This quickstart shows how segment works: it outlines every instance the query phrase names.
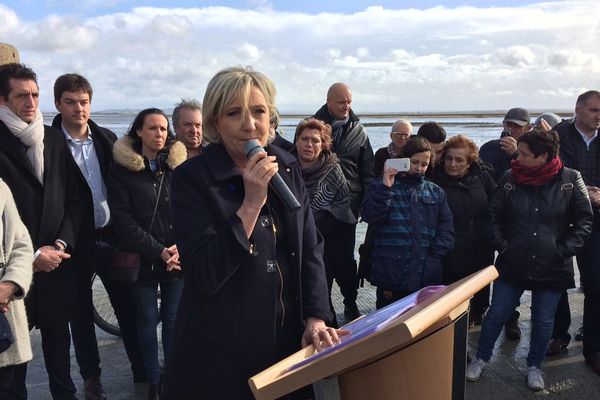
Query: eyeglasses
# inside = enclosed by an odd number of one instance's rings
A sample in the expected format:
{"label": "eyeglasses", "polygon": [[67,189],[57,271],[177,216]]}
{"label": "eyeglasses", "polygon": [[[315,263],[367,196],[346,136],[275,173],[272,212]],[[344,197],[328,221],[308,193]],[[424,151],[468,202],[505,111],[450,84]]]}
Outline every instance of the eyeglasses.
{"label": "eyeglasses", "polygon": [[408,138],[410,135],[410,133],[400,132],[392,132],[392,136],[399,138]]}

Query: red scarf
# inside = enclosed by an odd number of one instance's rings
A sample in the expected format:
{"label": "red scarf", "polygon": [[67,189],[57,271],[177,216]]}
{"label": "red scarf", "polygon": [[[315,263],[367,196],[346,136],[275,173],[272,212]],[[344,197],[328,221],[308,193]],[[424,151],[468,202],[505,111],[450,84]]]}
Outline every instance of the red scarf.
{"label": "red scarf", "polygon": [[516,160],[511,160],[511,174],[515,183],[523,185],[541,186],[547,184],[563,167],[563,163],[559,157],[554,157],[543,165],[538,167],[526,167],[522,165]]}

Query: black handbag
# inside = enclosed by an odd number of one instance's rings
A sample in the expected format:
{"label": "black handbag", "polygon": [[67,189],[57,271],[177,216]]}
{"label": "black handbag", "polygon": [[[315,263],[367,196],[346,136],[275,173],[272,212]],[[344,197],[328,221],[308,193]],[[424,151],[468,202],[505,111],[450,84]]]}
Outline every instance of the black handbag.
{"label": "black handbag", "polygon": [[11,327],[4,313],[0,313],[0,353],[6,351],[14,342],[14,338]]}
{"label": "black handbag", "polygon": [[[119,250],[115,250],[113,254],[109,265],[105,272],[108,279],[116,282],[127,283],[136,283],[139,277],[141,265],[141,258],[140,254],[133,252]],[[151,231],[154,222],[163,184],[164,177],[165,173],[162,173],[159,185],[158,193],[150,225],[147,231]]]}

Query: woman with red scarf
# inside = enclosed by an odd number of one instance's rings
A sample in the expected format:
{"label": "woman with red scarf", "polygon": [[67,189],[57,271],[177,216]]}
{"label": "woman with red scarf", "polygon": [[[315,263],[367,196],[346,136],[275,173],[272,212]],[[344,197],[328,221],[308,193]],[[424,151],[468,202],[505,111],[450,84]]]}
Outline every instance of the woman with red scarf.
{"label": "woman with red scarf", "polygon": [[574,287],[574,272],[571,258],[583,245],[591,230],[593,216],[586,187],[579,172],[565,167],[559,157],[559,139],[556,132],[535,129],[522,135],[518,140],[518,157],[511,162],[511,168],[503,177],[490,201],[490,232],[492,245],[499,253],[495,263],[500,275],[493,287],[492,303],[484,319],[475,360],[468,364],[466,378],[470,381],[477,381],[491,357],[494,346],[504,324],[511,317],[525,289],[532,292],[530,349],[527,358],[527,384],[531,390],[544,390],[544,376],[540,368],[553,331],[554,313],[563,290]]}

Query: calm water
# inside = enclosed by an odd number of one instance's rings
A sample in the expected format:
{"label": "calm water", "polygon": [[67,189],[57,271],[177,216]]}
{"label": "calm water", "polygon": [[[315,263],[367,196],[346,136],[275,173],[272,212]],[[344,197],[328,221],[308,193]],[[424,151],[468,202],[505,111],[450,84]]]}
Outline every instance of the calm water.
{"label": "calm water", "polygon": [[[457,134],[465,134],[472,138],[479,146],[487,141],[498,137],[502,129],[501,124],[502,117],[470,117],[458,116],[452,117],[437,118],[434,120],[443,125],[449,136],[453,136]],[[379,117],[367,116],[360,119],[366,127],[374,152],[380,147],[387,146],[390,140],[389,135],[393,122],[401,117]],[[119,136],[124,135],[136,115],[127,113],[116,113],[112,114],[99,114],[93,115],[93,120],[98,124],[112,130]],[[292,142],[296,126],[302,117],[287,117],[283,116],[280,126],[283,130],[284,136]],[[433,120],[433,118],[427,116],[418,118],[408,118],[413,124],[415,133],[421,123]],[[51,122],[53,115],[45,114],[46,124]]]}

